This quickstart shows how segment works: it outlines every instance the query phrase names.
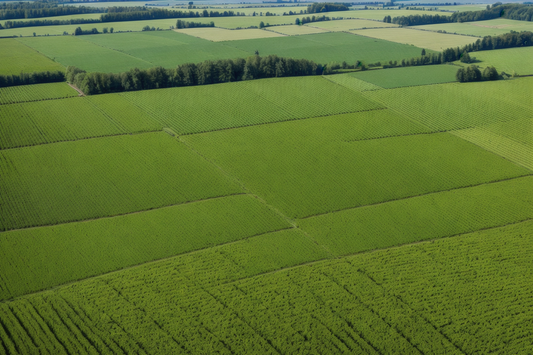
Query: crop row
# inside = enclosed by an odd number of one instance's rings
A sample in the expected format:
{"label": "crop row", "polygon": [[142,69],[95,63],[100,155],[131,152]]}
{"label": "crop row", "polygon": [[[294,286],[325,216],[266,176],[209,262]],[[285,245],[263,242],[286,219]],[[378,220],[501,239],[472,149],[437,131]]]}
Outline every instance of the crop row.
{"label": "crop row", "polygon": [[77,92],[65,83],[51,83],[49,84],[25,85],[4,88],[0,88],[0,105],[23,102],[34,101],[72,97],[78,96]]}
{"label": "crop row", "polygon": [[432,129],[443,131],[470,128],[493,123],[509,121],[517,119],[529,119],[533,114],[530,103],[532,99],[527,96],[529,91],[522,84],[522,79],[505,82],[478,83],[458,84],[444,84],[371,91],[364,92],[365,96],[383,103],[388,107],[396,110]]}
{"label": "crop row", "polygon": [[[205,353],[319,354],[324,353],[416,354],[421,352],[438,354],[483,353],[510,351],[516,353],[527,352],[533,339],[530,329],[533,324],[530,255],[533,250],[533,221],[435,241],[326,261],[220,284],[219,276],[223,270],[217,260],[210,266],[211,255],[196,253],[146,265],[0,304],[0,343],[9,354],[29,354],[41,352],[66,353]],[[193,272],[192,258],[204,259],[203,267]],[[247,265],[236,259],[237,268]],[[476,331],[464,332],[465,326]]]}
{"label": "crop row", "polygon": [[130,135],[44,145],[0,151],[0,171],[2,178],[0,189],[0,230],[5,230],[73,221],[108,216],[149,209],[196,200],[242,192],[241,188],[209,163],[164,132]]}

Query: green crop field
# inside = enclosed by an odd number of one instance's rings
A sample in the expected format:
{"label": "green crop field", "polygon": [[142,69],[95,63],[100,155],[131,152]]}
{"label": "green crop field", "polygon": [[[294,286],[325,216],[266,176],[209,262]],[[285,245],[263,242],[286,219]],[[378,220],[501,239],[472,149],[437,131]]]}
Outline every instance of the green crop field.
{"label": "green crop field", "polygon": [[[287,25],[283,26],[272,26],[267,28],[267,31],[271,31],[282,34],[291,36],[298,35],[303,35],[321,33],[328,32],[328,30],[318,28],[305,25]],[[339,21],[334,21],[337,22]]]}
{"label": "green crop field", "polygon": [[522,21],[500,18],[496,19],[472,22],[456,23],[449,23],[415,26],[414,28],[423,29],[433,31],[444,31],[448,33],[454,33],[481,37],[486,36],[494,36],[510,32],[512,30],[520,32],[521,31],[533,31],[533,23],[526,21]]}
{"label": "green crop field", "polygon": [[339,62],[346,61],[353,64],[357,60],[363,60],[369,63],[415,57],[420,55],[420,49],[412,46],[345,33],[325,33],[311,35],[261,39],[255,40],[246,40],[226,42],[220,42],[250,53],[258,50],[261,55],[276,54],[280,56],[298,58],[305,58],[324,64],[334,61]]}
{"label": "green crop field", "polygon": [[48,84],[26,85],[0,88],[0,105],[6,104],[35,101],[73,97],[78,96],[78,92],[65,83],[52,83]]}
{"label": "green crop field", "polygon": [[2,176],[0,214],[0,230],[5,230],[117,215],[196,200],[238,193],[242,190],[227,177],[164,132],[122,136],[58,143],[40,146],[0,151],[0,169]]}
{"label": "green crop field", "polygon": [[1,46],[2,50],[0,52],[0,61],[2,64],[0,67],[0,75],[19,75],[21,72],[28,73],[36,71],[61,71],[65,69],[62,65],[51,60],[45,56],[22,43],[14,39],[0,39]]}
{"label": "green crop field", "polygon": [[[96,352],[141,353],[236,353],[288,354],[293,353],[381,353],[400,354],[421,352],[453,354],[457,353],[496,352],[502,349],[517,352],[527,348],[533,339],[526,326],[532,325],[531,273],[529,253],[533,252],[531,221],[459,236],[323,262],[243,279],[235,263],[220,258],[220,254],[231,256],[231,250],[220,249],[220,253],[195,253],[81,282],[48,292],[27,296],[1,304],[0,320],[11,332],[0,331],[0,339],[11,352],[32,353],[38,350],[57,353]],[[234,276],[235,282],[219,285],[221,275]],[[471,333],[463,330],[490,321],[492,327],[482,327]],[[257,253],[258,262],[265,261],[265,253]],[[247,261],[237,260],[237,266],[246,266]],[[524,301],[517,305],[516,296]],[[272,248],[264,251],[270,256]],[[510,311],[517,316],[507,317]]]}
{"label": "green crop field", "polygon": [[[282,121],[327,115],[376,109],[383,107],[358,94],[318,77],[294,77],[296,78],[272,79],[266,80],[170,89],[143,91],[123,94],[125,98],[145,111],[162,124],[180,134],[188,134]],[[255,103],[252,105],[238,105],[243,101]],[[172,98],[179,95],[180,100],[172,103]],[[327,100],[329,105],[322,104],[320,100]],[[282,81],[284,85],[277,85]],[[299,102],[298,106],[293,104]]]}
{"label": "green crop field", "polygon": [[[423,31],[405,28],[377,28],[375,29],[353,30],[349,32],[359,35],[415,46],[421,48],[430,49],[436,51],[440,51],[452,47],[461,47],[475,42],[476,39],[468,36],[464,36]],[[409,59],[409,57],[398,57],[398,59]]]}
{"label": "green crop field", "polygon": [[[422,134],[381,139],[374,139],[350,142],[327,142],[313,139],[313,135],[307,136],[296,136],[282,125],[276,124],[181,137],[193,147],[226,171],[235,176],[251,191],[265,198],[266,202],[276,206],[291,218],[298,218],[438,191],[467,186],[519,176],[526,175],[530,172],[447,133],[437,134]],[[301,126],[306,126],[307,121],[300,121]]]}
{"label": "green crop field", "polygon": [[352,254],[363,251],[383,248],[428,239],[441,238],[522,221],[533,218],[533,178],[529,176],[516,179],[426,195],[372,206],[363,207],[327,214],[298,221],[298,225],[333,253],[337,255]]}
{"label": "green crop field", "polygon": [[384,70],[377,70],[358,72],[351,74],[344,74],[373,84],[384,88],[392,88],[408,86],[414,86],[452,82],[456,81],[455,77],[458,67],[451,65],[432,65],[430,66],[420,66],[396,68]]}
{"label": "green crop field", "polygon": [[[367,91],[363,94],[372,99],[380,101],[386,101],[388,106],[405,114],[433,129],[440,130],[451,130],[467,128],[498,122],[502,122],[531,117],[532,113],[531,106],[523,105],[523,101],[516,98],[528,94],[528,90],[520,92],[521,85],[514,85],[510,82],[470,83],[459,84],[458,83],[411,87],[386,90]],[[500,98],[500,90],[503,86],[509,90],[505,95],[514,96],[514,103]]]}
{"label": "green crop field", "polygon": [[[247,16],[185,18],[186,22],[214,22],[216,27],[174,28],[177,19],[163,19],[0,29],[0,42],[0,75],[60,70],[72,65],[101,75],[78,76],[71,82],[4,87],[22,82],[47,81],[46,75],[27,76],[22,80],[0,77],[0,224],[0,355],[53,354],[263,354],[282,355],[305,354],[458,354],[530,354],[533,350],[533,267],[533,83],[530,47],[471,52],[482,72],[487,65],[509,74],[495,81],[457,82],[455,76],[466,63],[401,67],[401,61],[453,47],[477,41],[476,36],[531,29],[531,22],[501,19],[403,28],[382,21],[385,16],[452,15],[452,11],[484,9],[486,5],[435,6],[446,11],[405,10],[413,5],[356,5],[348,11],[324,12],[331,20],[295,25],[308,3],[223,4],[208,0],[194,3],[195,11],[236,11]],[[301,71],[304,61],[286,61],[283,67],[253,60],[256,53],[314,61],[327,75],[281,77],[168,88],[162,71],[139,71],[113,76],[106,74],[158,67],[170,69],[182,64],[251,57],[243,71],[292,75]],[[85,3],[81,6],[147,6],[147,17],[152,9],[185,10],[187,3],[157,1],[148,4],[131,2]],[[113,33],[70,36],[79,25],[83,30],[113,28]],[[140,87],[159,87],[151,90],[124,91],[131,78]],[[99,18],[100,14],[81,14],[41,19]],[[74,85],[94,88],[98,95],[81,94]],[[201,65],[193,75],[207,76],[208,66]],[[383,69],[381,64],[397,61],[400,67]],[[469,35],[435,32],[446,28]],[[146,25],[160,30],[140,31]]]}
{"label": "green crop field", "polygon": [[288,223],[255,199],[246,195],[237,195],[158,209],[150,211],[84,222],[71,223],[54,226],[25,229],[3,233],[0,242],[1,257],[0,268],[7,271],[2,276],[0,288],[0,299],[6,299],[106,272],[199,249],[227,243],[265,233],[290,227]]}
{"label": "green crop field", "polygon": [[199,27],[197,28],[191,28],[176,30],[176,32],[216,42],[222,41],[250,39],[267,38],[284,36],[281,34],[260,29],[252,29],[230,30],[221,28],[207,27]]}
{"label": "green crop field", "polygon": [[523,48],[512,48],[497,50],[475,52],[473,55],[479,63],[475,63],[481,67],[494,66],[499,72],[503,71],[509,74],[516,73],[520,75],[533,75],[533,64],[530,58],[533,57],[533,47],[525,47]]}
{"label": "green crop field", "polygon": [[50,100],[6,105],[2,105],[0,111],[0,149],[10,148],[56,142],[111,135],[128,133],[112,121],[92,105],[84,98],[70,98],[72,99]]}

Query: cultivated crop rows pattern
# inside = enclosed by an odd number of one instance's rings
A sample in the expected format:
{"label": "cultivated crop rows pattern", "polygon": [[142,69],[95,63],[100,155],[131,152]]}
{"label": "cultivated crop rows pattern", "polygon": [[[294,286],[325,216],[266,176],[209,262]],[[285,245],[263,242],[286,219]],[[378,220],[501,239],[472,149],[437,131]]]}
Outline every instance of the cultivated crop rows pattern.
{"label": "cultivated crop rows pattern", "polygon": [[[533,250],[532,221],[457,237],[332,260],[240,280],[226,284],[218,284],[219,264],[215,263],[200,273],[187,272],[191,257],[203,258],[201,253],[159,262],[0,304],[0,343],[10,354],[55,353],[138,353],[142,354],[169,353],[212,353],[317,354],[321,353],[372,354],[415,354],[420,353],[451,354],[472,353],[480,349],[485,353],[513,350],[518,352],[531,346],[533,336],[526,330],[533,326],[533,302],[529,280],[532,276],[530,254]],[[214,281],[211,287],[203,286],[206,273]],[[477,332],[464,332],[464,326],[475,327]],[[519,306],[514,300],[517,296],[522,300]],[[488,320],[485,310],[492,309]],[[491,327],[477,327],[488,322]],[[501,329],[515,329],[508,333]]]}
{"label": "cultivated crop rows pattern", "polygon": [[3,182],[0,186],[0,230],[5,230],[73,221],[121,214],[213,197],[222,196],[242,192],[240,187],[207,162],[164,132],[111,137],[94,140],[82,140],[74,142],[66,142],[4,151],[0,151],[0,170]]}
{"label": "cultivated crop rows pattern", "polygon": [[78,92],[65,83],[51,83],[47,84],[27,85],[0,88],[0,105],[6,104],[53,99],[72,97],[78,96]]}

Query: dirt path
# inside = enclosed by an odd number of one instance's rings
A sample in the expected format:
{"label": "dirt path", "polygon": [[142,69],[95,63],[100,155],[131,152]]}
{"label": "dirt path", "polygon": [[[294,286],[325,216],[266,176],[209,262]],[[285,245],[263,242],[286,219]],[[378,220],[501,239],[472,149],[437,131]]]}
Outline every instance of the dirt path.
{"label": "dirt path", "polygon": [[79,89],[79,88],[72,84],[68,83],[69,86],[76,90],[79,94],[78,96],[81,97],[86,95]]}

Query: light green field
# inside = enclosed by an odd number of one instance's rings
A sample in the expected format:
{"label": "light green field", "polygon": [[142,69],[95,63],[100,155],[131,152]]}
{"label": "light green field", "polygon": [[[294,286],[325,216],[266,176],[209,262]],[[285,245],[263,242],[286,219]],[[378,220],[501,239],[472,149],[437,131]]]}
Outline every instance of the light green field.
{"label": "light green field", "polygon": [[290,227],[289,223],[252,197],[245,195],[237,195],[164,208],[122,216],[47,227],[32,228],[2,233],[0,240],[1,249],[0,269],[4,270],[0,287],[0,299],[6,299],[69,282],[138,264],[204,248],[239,240],[260,234]]}
{"label": "light green field", "polygon": [[369,90],[378,90],[383,89],[378,86],[362,80],[356,78],[349,73],[345,74],[341,74],[329,75],[323,77],[342,86],[349,88],[358,92],[361,92]]}
{"label": "light green field", "polygon": [[344,75],[362,80],[379,86],[383,88],[391,88],[423,85],[443,83],[456,81],[455,77],[458,67],[451,65],[431,65],[427,66],[421,66],[407,67],[366,71],[358,72]]}
{"label": "light green field", "polygon": [[[438,134],[424,134],[350,142],[326,141],[313,138],[320,134],[307,131],[309,135],[296,136],[292,133],[300,128],[288,129],[285,124],[275,124],[200,134],[182,137],[189,145],[243,183],[248,190],[262,197],[270,204],[275,206],[291,218],[298,218],[434,192],[526,175],[530,171],[446,133]],[[337,121],[330,119],[330,125],[346,128],[343,120]],[[305,127],[308,123],[304,120],[297,122],[298,126]]]}
{"label": "light green field", "polygon": [[359,60],[369,63],[415,57],[419,56],[421,49],[412,46],[345,33],[324,33],[311,35],[236,41],[220,42],[251,54],[257,49],[261,55],[277,54],[278,56],[308,59],[323,64],[346,61],[352,64]]}
{"label": "light green field", "polygon": [[494,66],[499,72],[503,71],[510,75],[514,72],[520,75],[529,75],[533,74],[533,62],[529,59],[533,57],[533,47],[523,47],[521,48],[512,48],[496,50],[476,52],[472,54],[479,63],[475,64],[481,67]]}
{"label": "light green field", "polygon": [[371,91],[365,91],[364,95],[374,100],[386,103],[388,107],[398,111],[411,118],[435,130],[452,130],[468,128],[499,122],[511,121],[516,119],[529,118],[532,114],[531,106],[527,106],[527,96],[529,92],[523,89],[523,85],[513,85],[513,81],[495,81],[493,82],[465,83],[455,83]]}
{"label": "light green field", "polygon": [[297,35],[304,35],[320,33],[329,32],[326,30],[317,28],[304,25],[286,25],[284,26],[272,26],[267,28],[266,30],[286,35],[294,36]]}
{"label": "light green field", "polygon": [[[133,92],[122,94],[125,98],[145,111],[164,126],[170,128],[179,134],[188,134],[261,124],[319,116],[376,109],[383,107],[365,98],[360,94],[353,92],[319,77],[295,77],[293,78],[275,78],[234,83]],[[242,105],[242,101],[254,104]],[[173,101],[179,95],[179,101]]]}
{"label": "light green field", "polygon": [[301,220],[297,222],[301,228],[316,239],[319,244],[326,246],[328,250],[337,255],[355,254],[359,252],[415,242],[426,239],[442,238],[483,229],[506,225],[533,218],[533,177],[525,177],[468,188],[442,192],[370,206],[341,211]]}
{"label": "light green field", "polygon": [[440,30],[449,33],[453,33],[477,36],[481,37],[486,36],[494,36],[510,32],[512,30],[519,32],[522,31],[533,31],[533,26],[532,22],[499,18],[490,20],[460,23],[448,23],[429,25],[415,26],[414,28],[426,29],[427,30],[436,31]]}
{"label": "light green field", "polygon": [[72,97],[78,96],[78,92],[65,83],[47,83],[49,84],[25,85],[0,88],[0,105],[7,104],[54,99]]}
{"label": "light green field", "polygon": [[[404,28],[381,28],[377,29],[355,30],[349,32],[359,35],[381,39],[394,42],[411,45],[421,48],[430,49],[436,51],[441,51],[447,48],[467,45],[475,42],[475,38],[449,34],[436,33],[425,31],[421,31]],[[397,59],[410,59],[407,57],[397,57]]]}
{"label": "light green field", "polygon": [[[122,72],[134,67],[141,68],[149,68],[155,65],[149,62],[126,54],[121,52],[100,46],[73,36],[55,36],[57,37],[33,38],[24,38],[17,40],[35,49],[65,66],[75,66],[88,71],[113,72]],[[107,36],[114,36],[110,34]]]}
{"label": "light green field", "polygon": [[281,34],[260,29],[252,29],[230,30],[221,28],[205,27],[199,27],[197,28],[191,28],[176,30],[176,32],[204,39],[215,42],[237,40],[267,38],[284,36]]}
{"label": "light green field", "polygon": [[27,73],[43,71],[63,71],[65,68],[60,64],[53,61],[22,43],[21,43],[14,39],[4,39],[0,39],[0,45],[2,49],[0,52],[0,75],[17,75],[22,72]]}
{"label": "light green field", "polygon": [[0,151],[0,170],[2,177],[0,200],[0,230],[5,230],[75,221],[116,215],[214,197],[229,195],[241,192],[239,186],[204,160],[165,133],[159,132],[58,143]]}
{"label": "light green field", "polygon": [[[252,261],[255,271],[266,262],[284,264],[279,258],[268,260],[271,255],[296,255],[303,261],[306,255],[317,259],[319,255],[295,229],[250,239],[250,244],[239,243],[142,266],[0,304],[0,321],[11,332],[0,332],[0,338],[6,349],[28,353],[43,351],[54,353],[103,352],[128,353],[174,353],[185,351],[193,354],[218,353],[241,353],[282,354],[319,352],[340,354],[371,353],[403,354],[420,352],[454,354],[481,352],[491,353],[503,348],[518,353],[533,341],[533,337],[527,330],[533,323],[532,312],[530,255],[533,251],[533,224],[530,221],[449,238],[331,260],[239,280]],[[478,324],[485,324],[490,318],[492,327],[481,327],[475,332],[464,332]],[[271,253],[274,245],[287,253]],[[252,259],[240,259],[244,250]],[[229,279],[238,281],[219,285]],[[509,311],[518,314],[509,318]]]}
{"label": "light green field", "polygon": [[348,20],[324,21],[307,24],[304,26],[318,28],[330,31],[346,31],[358,29],[369,28],[395,27],[398,27],[398,25],[390,23],[386,23],[381,21],[375,21],[360,19],[352,19]]}

